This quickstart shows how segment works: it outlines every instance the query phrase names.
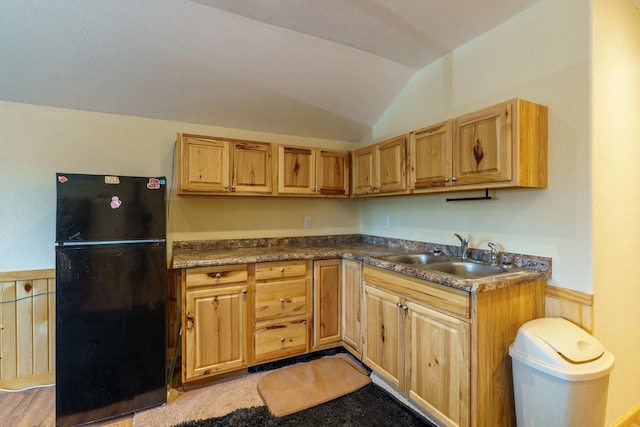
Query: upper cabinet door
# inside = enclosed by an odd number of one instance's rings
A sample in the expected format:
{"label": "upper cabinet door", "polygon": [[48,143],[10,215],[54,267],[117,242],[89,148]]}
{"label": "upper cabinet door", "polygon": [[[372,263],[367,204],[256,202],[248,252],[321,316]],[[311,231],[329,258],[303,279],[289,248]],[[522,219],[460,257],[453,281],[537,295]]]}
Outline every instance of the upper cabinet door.
{"label": "upper cabinet door", "polygon": [[316,153],[316,178],[315,193],[320,195],[333,196],[349,196],[349,191],[350,176],[349,169],[349,152],[345,151],[327,150],[318,150]]}
{"label": "upper cabinet door", "polygon": [[402,135],[385,142],[378,145],[378,153],[379,163],[378,168],[379,172],[378,177],[379,182],[378,186],[381,193],[406,191],[407,187],[406,164],[406,136]]}
{"label": "upper cabinet door", "polygon": [[229,142],[224,140],[202,138],[193,136],[180,137],[179,134],[178,139],[178,190],[178,194],[201,193],[225,193],[230,186],[229,159]]}
{"label": "upper cabinet door", "polygon": [[349,196],[349,151],[325,150],[303,147],[289,146],[278,146],[278,194],[325,196]]}
{"label": "upper cabinet door", "polygon": [[436,187],[443,187],[451,185],[451,159],[452,127],[450,121],[418,130],[412,133],[410,140],[410,188],[413,190],[426,189]]}
{"label": "upper cabinet door", "polygon": [[407,193],[406,155],[407,135],[402,135],[392,139],[357,150],[353,152],[352,195],[371,195],[401,193]]}
{"label": "upper cabinet door", "polygon": [[454,122],[452,177],[453,185],[461,185],[512,180],[512,147],[513,143],[512,122],[512,102],[507,102],[459,117]]}
{"label": "upper cabinet door", "polygon": [[352,176],[352,195],[358,195],[370,194],[377,191],[377,146],[370,146],[362,149],[358,150],[353,153]]}
{"label": "upper cabinet door", "polygon": [[278,146],[278,192],[282,194],[288,194],[311,195],[315,193],[315,170],[316,166],[315,159],[315,152],[310,148],[286,146]]}
{"label": "upper cabinet door", "polygon": [[232,141],[232,148],[233,167],[232,174],[232,184],[231,191],[238,193],[262,193],[271,194],[273,191],[272,178],[272,163],[271,144],[267,143],[262,143],[242,141]]}

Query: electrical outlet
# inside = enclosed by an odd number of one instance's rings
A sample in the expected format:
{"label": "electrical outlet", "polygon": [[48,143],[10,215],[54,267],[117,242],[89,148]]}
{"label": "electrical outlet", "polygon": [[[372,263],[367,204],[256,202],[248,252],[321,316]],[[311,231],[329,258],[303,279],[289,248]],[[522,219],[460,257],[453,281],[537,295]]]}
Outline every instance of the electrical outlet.
{"label": "electrical outlet", "polygon": [[385,228],[389,228],[389,216],[385,215],[382,218],[382,227]]}
{"label": "electrical outlet", "polygon": [[304,219],[304,228],[311,228],[312,226],[312,220],[311,216],[305,216]]}

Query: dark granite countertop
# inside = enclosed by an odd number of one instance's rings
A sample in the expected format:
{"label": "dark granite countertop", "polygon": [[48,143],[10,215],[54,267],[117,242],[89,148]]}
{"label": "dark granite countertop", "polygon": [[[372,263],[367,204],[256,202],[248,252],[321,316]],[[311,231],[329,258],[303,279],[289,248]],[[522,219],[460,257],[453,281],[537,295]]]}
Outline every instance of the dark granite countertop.
{"label": "dark granite countertop", "polygon": [[[472,292],[480,292],[532,281],[549,279],[551,274],[551,258],[502,252],[499,257],[501,262],[511,263],[514,268],[513,274],[477,279],[463,279],[451,275],[404,264],[380,260],[379,256],[401,253],[442,251],[445,255],[454,256],[458,255],[458,247],[431,243],[362,235],[336,235],[281,238],[184,241],[174,242],[171,268],[176,269],[303,259],[318,259],[341,258],[356,260],[365,264],[451,287]],[[481,249],[470,248],[468,257],[486,262],[489,258],[489,252]]]}

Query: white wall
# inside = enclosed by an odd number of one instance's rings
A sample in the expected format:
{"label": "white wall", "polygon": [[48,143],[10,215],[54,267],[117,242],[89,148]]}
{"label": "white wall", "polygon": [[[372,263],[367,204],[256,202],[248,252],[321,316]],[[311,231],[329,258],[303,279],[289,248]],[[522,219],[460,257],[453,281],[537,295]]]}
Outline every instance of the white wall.
{"label": "white wall", "polygon": [[594,224],[592,237],[594,250],[594,333],[616,357],[616,365],[611,376],[607,421],[613,422],[636,404],[640,410],[640,365],[637,358],[640,353],[640,324],[638,313],[640,298],[636,259],[640,254],[640,192],[637,184],[640,180],[640,17],[640,10],[635,8],[629,0],[594,0],[593,90],[593,131],[592,152],[593,212]]}
{"label": "white wall", "polygon": [[[444,199],[452,194],[371,199],[361,202],[361,233],[457,244],[454,232],[470,236],[471,246],[485,248],[488,241],[498,242],[502,250],[553,257],[553,273],[552,284],[586,292],[592,292],[589,138],[589,61],[590,25],[589,0],[544,0],[538,4],[496,28],[466,44],[441,60],[427,67],[416,76],[375,125],[370,141],[378,141],[399,133],[419,128],[515,97],[523,98],[549,107],[549,186],[543,190],[511,190],[494,192],[498,200],[488,201],[446,203]],[[382,215],[389,215],[390,228],[382,228]]]}
{"label": "white wall", "polygon": [[[418,128],[514,97],[520,97],[549,106],[549,187],[544,190],[496,191],[497,201],[483,202],[447,203],[443,200],[450,195],[437,195],[364,200],[361,206],[361,232],[374,234],[456,244],[453,232],[470,233],[472,246],[485,246],[490,240],[499,242],[505,250],[553,257],[553,275],[550,284],[594,294],[594,334],[617,359],[609,387],[606,425],[610,425],[633,409],[640,409],[640,370],[637,360],[640,349],[640,323],[636,312],[640,294],[635,259],[640,253],[640,195],[636,185],[640,178],[640,14],[630,0],[544,0],[535,6],[421,71],[377,123],[368,142],[382,140],[392,135]],[[382,228],[382,215],[390,216],[390,228]]]}
{"label": "white wall", "polygon": [[[0,102],[0,272],[50,268],[54,267],[55,211],[55,173],[59,172],[172,177],[174,144],[177,132],[204,134],[303,145],[345,149],[353,148],[353,144],[227,129],[183,123],[4,102]],[[238,237],[273,237],[301,235],[358,233],[358,201],[332,201],[301,199],[284,199],[233,197],[178,197],[172,189],[168,226],[168,240],[207,239]],[[306,214],[312,216],[312,229],[303,229],[303,218]]]}

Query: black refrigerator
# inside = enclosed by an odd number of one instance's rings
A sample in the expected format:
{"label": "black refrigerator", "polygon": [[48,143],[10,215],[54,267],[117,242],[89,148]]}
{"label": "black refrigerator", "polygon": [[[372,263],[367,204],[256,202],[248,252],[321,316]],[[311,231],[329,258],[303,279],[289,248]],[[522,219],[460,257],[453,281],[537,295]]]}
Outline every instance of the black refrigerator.
{"label": "black refrigerator", "polygon": [[56,181],[56,425],[62,427],[79,425],[131,413],[138,410],[166,403],[167,389],[166,349],[167,345],[166,321],[167,271],[165,202],[166,180],[162,177],[132,177],[57,173]]}

